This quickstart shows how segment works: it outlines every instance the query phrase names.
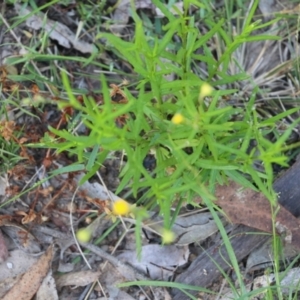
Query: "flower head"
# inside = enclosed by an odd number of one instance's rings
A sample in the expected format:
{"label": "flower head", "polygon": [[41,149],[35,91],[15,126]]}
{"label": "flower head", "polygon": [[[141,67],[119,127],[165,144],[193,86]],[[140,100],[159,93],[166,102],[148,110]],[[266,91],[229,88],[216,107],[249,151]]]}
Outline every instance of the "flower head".
{"label": "flower head", "polygon": [[200,96],[199,94],[200,99],[202,99],[207,96],[212,95],[210,94],[214,91],[213,90],[212,86],[207,83],[203,83],[200,89]]}
{"label": "flower head", "polygon": [[122,199],[117,199],[113,204],[112,210],[115,215],[127,215],[131,210],[131,205],[126,201]]}
{"label": "flower head", "polygon": [[91,234],[90,230],[86,228],[82,228],[77,231],[76,236],[79,242],[85,243],[89,242],[91,238]]}
{"label": "flower head", "polygon": [[181,124],[184,120],[184,118],[182,114],[178,113],[177,113],[172,117],[171,122],[176,125]]}
{"label": "flower head", "polygon": [[175,239],[176,237],[175,233],[170,230],[166,229],[163,229],[161,233],[162,237],[163,244],[168,244],[172,243]]}

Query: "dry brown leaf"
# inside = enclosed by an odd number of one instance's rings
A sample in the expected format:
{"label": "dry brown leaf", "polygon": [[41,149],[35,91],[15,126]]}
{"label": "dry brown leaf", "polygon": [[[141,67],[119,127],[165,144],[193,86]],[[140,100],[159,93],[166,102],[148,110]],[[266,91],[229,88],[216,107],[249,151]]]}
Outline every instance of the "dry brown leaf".
{"label": "dry brown leaf", "polygon": [[2,299],[3,296],[19,281],[21,277],[21,275],[16,275],[18,276],[12,277],[6,278],[6,279],[0,282],[0,298]]}
{"label": "dry brown leaf", "polygon": [[[227,186],[219,186],[216,191],[217,204],[222,207],[222,208],[231,221],[236,224],[242,224],[267,232],[272,233],[272,216],[270,203],[262,193],[256,192],[250,189],[244,189],[236,183],[232,182]],[[287,233],[289,238],[294,246],[300,249],[300,221],[278,203],[279,210],[276,216],[276,228],[285,228],[284,233]],[[282,231],[277,233],[282,234]],[[273,209],[275,212],[276,208]]]}
{"label": "dry brown leaf", "polygon": [[1,135],[6,141],[10,141],[14,136],[15,126],[15,122],[13,121],[1,121],[0,124],[0,133]]}
{"label": "dry brown leaf", "polygon": [[28,213],[23,211],[16,211],[17,216],[18,215],[25,216],[22,219],[22,224],[27,224],[33,222],[37,217],[37,215],[33,209],[30,209]]}
{"label": "dry brown leaf", "polygon": [[6,294],[1,300],[9,300],[13,299],[24,300],[28,300],[32,299],[32,298],[39,288],[43,280],[47,274],[53,257],[53,244],[47,250],[31,268],[27,272],[23,274],[20,279]]}
{"label": "dry brown leaf", "polygon": [[62,275],[58,277],[56,277],[56,282],[57,288],[60,288],[64,286],[68,286],[72,285],[77,286],[85,286],[97,280],[101,273],[100,271],[94,272],[96,271],[89,270],[88,271],[84,271],[74,272]]}

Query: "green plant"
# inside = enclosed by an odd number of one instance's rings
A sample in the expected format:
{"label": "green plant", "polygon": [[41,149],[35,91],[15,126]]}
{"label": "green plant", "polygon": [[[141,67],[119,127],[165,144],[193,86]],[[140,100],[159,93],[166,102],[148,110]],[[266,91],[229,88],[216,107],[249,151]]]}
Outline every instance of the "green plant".
{"label": "green plant", "polygon": [[[277,198],[272,188],[273,178],[272,164],[286,165],[287,158],[284,152],[296,145],[286,145],[286,141],[299,120],[295,120],[285,133],[279,136],[276,131],[278,121],[299,110],[296,107],[265,120],[257,113],[255,102],[258,90],[254,85],[249,100],[245,100],[242,107],[236,107],[226,102],[226,97],[231,97],[238,89],[225,89],[221,87],[250,78],[242,69],[238,74],[230,75],[229,66],[234,64],[233,55],[244,43],[263,40],[275,40],[279,37],[267,35],[251,35],[255,31],[269,26],[277,20],[262,24],[258,21],[252,21],[258,1],[255,1],[246,18],[239,34],[233,36],[224,29],[227,25],[224,19],[216,21],[211,17],[211,8],[204,2],[189,0],[184,1],[184,9],[175,16],[158,0],[154,0],[155,5],[163,12],[166,18],[166,23],[162,28],[162,37],[146,35],[142,21],[133,8],[132,12],[135,25],[135,33],[133,41],[125,41],[109,33],[100,33],[98,37],[106,40],[106,48],[131,65],[135,73],[135,80],[130,88],[122,88],[126,101],[122,103],[116,103],[112,101],[106,78],[101,75],[103,101],[100,105],[90,96],[83,96],[83,103],[77,101],[65,71],[61,72],[63,87],[67,94],[66,100],[59,103],[60,107],[71,106],[80,113],[80,120],[89,130],[89,136],[74,133],[75,123],[68,129],[59,130],[51,128],[52,135],[47,135],[39,146],[55,149],[60,152],[65,151],[77,157],[77,162],[59,171],[86,170],[87,174],[82,181],[89,179],[113,151],[122,151],[126,157],[126,163],[121,172],[121,181],[117,193],[130,186],[135,197],[140,190],[144,191],[138,202],[149,208],[158,206],[166,228],[170,228],[178,213],[183,201],[194,203],[195,196],[201,196],[217,221],[219,217],[214,213],[213,192],[216,184],[223,184],[230,180],[234,180],[243,186],[258,189],[274,204]],[[194,5],[201,9],[207,32],[202,35],[195,26],[195,17],[188,15],[189,5]],[[244,286],[230,242],[220,221],[217,222],[230,256],[231,263],[238,275],[240,286]],[[209,44],[216,35],[225,50],[216,58],[210,50]],[[143,166],[144,159],[148,153],[154,154],[156,159],[156,167],[150,174]],[[191,66],[202,63],[207,66],[207,74],[196,74]],[[270,133],[278,137],[273,143],[267,138]],[[261,162],[261,169],[257,170],[253,166],[256,161]],[[117,126],[116,119],[125,119],[121,126]],[[213,91],[205,93],[207,85],[213,87]],[[174,42],[174,35],[180,41],[179,45]],[[170,82],[167,78],[168,74],[174,76]],[[177,203],[173,215],[170,209]],[[174,121],[174,116],[180,116],[179,121]],[[257,146],[251,149],[253,140]]]}
{"label": "green plant", "polygon": [[[78,136],[67,130],[50,129],[57,137],[46,137],[43,146],[54,148],[60,151],[67,151],[78,156],[78,161],[88,172],[85,180],[92,176],[111,151],[124,151],[127,158],[127,162],[121,173],[122,179],[118,192],[130,183],[134,196],[142,188],[148,187],[144,197],[158,203],[165,218],[165,226],[170,226],[170,208],[176,195],[192,200],[194,194],[199,194],[209,199],[216,183],[222,183],[231,178],[244,186],[253,187],[253,182],[270,200],[275,199],[271,189],[273,176],[271,163],[286,164],[286,158],[283,153],[288,147],[285,142],[293,126],[273,144],[265,136],[276,129],[276,121],[296,111],[297,107],[267,120],[262,120],[255,110],[255,88],[248,102],[244,102],[244,107],[238,108],[228,105],[222,97],[232,95],[237,90],[218,90],[219,80],[213,80],[217,75],[224,85],[238,79],[243,81],[247,76],[243,73],[233,76],[227,74],[227,69],[233,52],[245,42],[264,39],[278,39],[271,36],[251,36],[252,32],[267,25],[251,22],[257,1],[248,16],[241,33],[233,38],[223,30],[224,20],[220,20],[217,24],[205,19],[206,24],[210,30],[204,36],[195,28],[194,17],[187,17],[187,9],[191,3],[205,9],[201,3],[185,1],[185,10],[177,17],[173,15],[158,1],[153,1],[165,14],[169,22],[163,27],[164,35],[162,39],[145,36],[141,19],[133,12],[136,27],[134,41],[125,41],[111,34],[102,33],[99,37],[107,39],[107,48],[117,52],[119,56],[131,64],[136,74],[137,82],[135,86],[136,97],[125,88],[127,103],[117,104],[112,102],[105,78],[102,75],[103,104],[97,105],[92,97],[85,96],[83,105],[77,101],[69,84],[66,74],[62,73],[63,84],[69,99],[60,105],[70,105],[81,112],[81,120],[90,131],[89,136]],[[206,44],[215,35],[220,35],[227,47],[220,59],[216,60],[209,52]],[[202,78],[194,74],[191,68],[191,60],[207,63],[208,67],[208,77]],[[144,157],[150,152],[155,154],[157,166],[152,175],[143,168]],[[201,89],[206,82],[215,89],[208,98],[201,95]],[[182,41],[179,49],[172,51],[165,50],[172,44],[175,34]],[[178,113],[183,116],[184,122],[175,125],[171,118]],[[122,129],[116,125],[116,119],[125,115],[127,119]],[[253,169],[253,165],[256,160],[261,161],[264,168],[262,172]],[[250,143],[253,140],[257,142],[257,149],[252,149],[249,154]],[[164,76],[174,74],[176,79],[169,81]],[[194,54],[200,48],[205,50],[205,55]]]}

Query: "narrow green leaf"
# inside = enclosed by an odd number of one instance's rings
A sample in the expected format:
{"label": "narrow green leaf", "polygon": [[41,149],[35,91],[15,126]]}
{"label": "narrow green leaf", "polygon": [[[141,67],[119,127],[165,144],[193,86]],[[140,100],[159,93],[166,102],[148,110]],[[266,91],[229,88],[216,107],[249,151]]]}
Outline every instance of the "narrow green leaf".
{"label": "narrow green leaf", "polygon": [[55,176],[60,174],[74,172],[81,171],[85,170],[85,166],[83,164],[79,164],[75,163],[68,166],[57,169],[51,172],[51,175],[55,175]]}

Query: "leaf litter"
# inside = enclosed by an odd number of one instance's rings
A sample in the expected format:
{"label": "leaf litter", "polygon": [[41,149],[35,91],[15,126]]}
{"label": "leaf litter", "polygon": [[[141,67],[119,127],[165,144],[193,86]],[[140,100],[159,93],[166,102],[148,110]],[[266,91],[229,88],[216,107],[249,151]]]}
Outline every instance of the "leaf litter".
{"label": "leaf litter", "polygon": [[40,12],[39,15],[35,14],[32,14],[32,11],[24,7],[17,3],[15,3],[15,9],[21,17],[26,17],[26,25],[30,28],[37,30],[44,29],[48,35],[49,34],[50,38],[56,40],[62,47],[69,48],[73,47],[77,50],[83,53],[91,53],[95,51],[95,46],[91,44],[78,39],[74,33],[65,25],[59,22],[54,22],[46,18],[46,15]]}
{"label": "leaf litter", "polygon": [[12,288],[8,291],[2,299],[5,300],[17,299],[24,300],[30,300],[35,294],[38,290],[42,282],[46,276],[51,266],[51,262],[53,257],[53,246],[50,246],[46,251],[28,271],[22,275]]}
{"label": "leaf litter", "polygon": [[[270,203],[266,197],[263,194],[250,189],[244,189],[232,181],[228,186],[221,186],[217,187],[215,195],[218,200],[217,202],[222,208],[231,221],[236,224],[241,224],[258,229],[265,232],[272,233],[273,231],[273,218]],[[287,210],[278,203],[272,210],[276,211],[275,218],[275,225],[278,233],[286,243],[290,243],[300,251],[300,220],[295,217]]]}

